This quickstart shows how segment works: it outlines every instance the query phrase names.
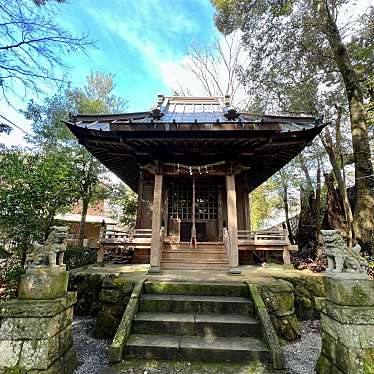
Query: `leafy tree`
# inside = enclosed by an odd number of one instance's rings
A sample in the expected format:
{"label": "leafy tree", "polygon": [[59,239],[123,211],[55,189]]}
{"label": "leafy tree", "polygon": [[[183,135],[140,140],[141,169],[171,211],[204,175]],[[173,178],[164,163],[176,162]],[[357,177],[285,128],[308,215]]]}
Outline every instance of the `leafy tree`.
{"label": "leafy tree", "polygon": [[136,222],[137,210],[137,195],[128,187],[125,184],[121,183],[112,186],[110,195],[109,196],[111,201],[115,204],[120,206],[122,210],[122,213],[120,218],[120,222],[124,224],[127,227],[135,227]]}
{"label": "leafy tree", "polygon": [[17,94],[23,91],[39,92],[45,84],[55,84],[60,85],[63,81],[63,76],[67,71],[67,66],[64,62],[64,55],[80,52],[86,52],[93,44],[86,35],[75,36],[55,22],[56,6],[48,5],[48,0],[0,0],[0,66],[1,70],[0,77],[0,85],[3,97],[9,102],[8,98],[9,94]]}
{"label": "leafy tree", "polygon": [[73,160],[66,159],[65,155],[61,153],[31,153],[27,150],[21,149],[4,149],[0,154],[0,168],[2,172],[0,176],[0,229],[8,244],[15,247],[16,252],[20,254],[22,266],[25,262],[26,251],[34,240],[43,241],[47,236],[56,213],[64,211],[79,199],[77,191],[78,171],[75,166]]}
{"label": "leafy tree", "polygon": [[77,144],[76,140],[61,120],[68,119],[68,113],[103,114],[124,111],[127,106],[127,101],[121,98],[116,97],[112,92],[114,88],[113,75],[96,72],[90,74],[87,78],[87,84],[82,88],[68,88],[50,98],[45,98],[43,104],[38,104],[32,101],[29,104],[25,113],[26,118],[33,121],[32,127],[36,136],[30,140],[46,154],[60,150],[75,161],[75,166],[80,172],[75,174],[78,180],[78,191],[82,208],[78,245],[82,246],[85,235],[85,226],[87,213],[89,205],[104,198],[107,192],[102,183],[106,170],[102,164],[97,160],[83,147]]}
{"label": "leafy tree", "polygon": [[[345,41],[337,22],[337,16],[342,6],[347,4],[347,1],[340,2],[319,0],[311,2],[306,0],[288,1],[270,1],[212,0],[217,9],[216,24],[220,30],[229,33],[239,28],[243,31],[243,41],[246,47],[252,54],[256,62],[250,70],[257,75],[250,75],[246,72],[247,79],[256,79],[260,82],[273,82],[274,94],[285,108],[289,104],[282,99],[282,88],[299,90],[301,95],[309,90],[316,92],[321,89],[321,84],[328,88],[341,86],[345,88],[345,100],[349,110],[356,183],[356,200],[353,224],[355,235],[364,248],[374,253],[374,181],[364,100],[365,91],[355,66],[355,60],[349,52],[349,43]],[[303,99],[300,104],[318,109],[319,108]],[[317,77],[317,81],[310,80],[312,76]],[[358,35],[362,35],[358,29]]]}

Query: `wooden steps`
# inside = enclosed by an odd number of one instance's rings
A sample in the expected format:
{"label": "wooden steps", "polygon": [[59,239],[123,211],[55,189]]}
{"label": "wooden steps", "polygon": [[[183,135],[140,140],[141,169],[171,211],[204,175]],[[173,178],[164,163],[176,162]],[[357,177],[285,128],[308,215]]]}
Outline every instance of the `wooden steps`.
{"label": "wooden steps", "polygon": [[178,269],[217,270],[226,270],[229,266],[228,259],[222,243],[217,242],[213,243],[208,243],[200,244],[195,248],[191,248],[187,243],[175,244],[166,244],[162,252],[161,264],[161,268],[166,269]]}

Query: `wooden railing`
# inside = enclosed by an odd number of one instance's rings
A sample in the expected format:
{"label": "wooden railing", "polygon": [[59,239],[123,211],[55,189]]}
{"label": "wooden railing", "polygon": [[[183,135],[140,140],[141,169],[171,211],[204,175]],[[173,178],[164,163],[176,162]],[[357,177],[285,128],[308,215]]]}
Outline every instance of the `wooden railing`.
{"label": "wooden railing", "polygon": [[291,245],[289,240],[288,233],[287,229],[276,231],[277,230],[269,231],[259,231],[255,232],[248,230],[238,230],[238,244],[239,250],[260,251],[283,251],[283,260],[285,265],[291,265],[290,256],[290,251],[297,251],[298,249],[297,245]]}
{"label": "wooden railing", "polygon": [[287,230],[279,231],[258,231],[256,232],[248,230],[238,230],[238,244],[263,244],[268,243],[280,244],[284,245],[289,243]]}
{"label": "wooden railing", "polygon": [[122,230],[108,229],[104,231],[100,240],[101,243],[143,243],[141,242],[147,243],[151,241],[152,231],[151,229],[126,229]]}
{"label": "wooden railing", "polygon": [[151,229],[109,229],[107,228],[101,232],[101,237],[98,243],[99,247],[98,249],[97,260],[98,263],[103,263],[105,260],[118,263],[135,261],[137,258],[136,252],[134,256],[134,252],[139,248],[150,247],[151,243],[152,231]]}

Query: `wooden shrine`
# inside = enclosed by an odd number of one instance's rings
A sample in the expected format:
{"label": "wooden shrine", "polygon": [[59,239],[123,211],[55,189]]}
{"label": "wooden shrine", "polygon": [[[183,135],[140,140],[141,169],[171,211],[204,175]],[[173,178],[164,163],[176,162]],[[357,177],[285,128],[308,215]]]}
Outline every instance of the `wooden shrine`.
{"label": "wooden shrine", "polygon": [[104,235],[103,244],[119,240],[134,245],[134,262],[150,262],[151,271],[157,272],[161,269],[223,269],[235,274],[241,258],[244,262],[250,258],[244,254],[254,251],[282,250],[284,261],[289,263],[289,251],[298,249],[289,245],[287,232],[266,232],[254,233],[250,231],[248,194],[284,166],[312,142],[313,138],[320,133],[324,125],[319,118],[308,116],[272,116],[241,113],[230,107],[229,97],[166,97],[159,94],[157,104],[152,110],[143,112],[106,115],[72,115],[66,124],[80,142],[99,160],[138,194],[138,206],[136,228],[128,233],[115,233]]}

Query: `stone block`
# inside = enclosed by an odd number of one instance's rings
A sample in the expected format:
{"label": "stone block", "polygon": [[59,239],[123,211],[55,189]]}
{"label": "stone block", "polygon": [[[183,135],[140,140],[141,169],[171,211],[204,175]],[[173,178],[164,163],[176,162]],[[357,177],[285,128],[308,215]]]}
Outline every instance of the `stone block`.
{"label": "stone block", "polygon": [[321,313],[326,313],[326,298],[324,297],[315,297],[314,300],[315,307],[316,311],[317,311]]}
{"label": "stone block", "polygon": [[60,332],[59,337],[59,355],[62,357],[73,345],[73,332],[72,325],[68,325],[64,330]]}
{"label": "stone block", "polygon": [[23,343],[22,349],[19,362],[19,367],[27,370],[38,369],[48,369],[59,357],[59,340],[58,335],[51,338],[43,340],[25,340]]}
{"label": "stone block", "polygon": [[2,323],[0,329],[0,340],[4,340],[11,339],[15,340],[44,339],[51,337],[57,334],[61,331],[60,320],[60,316],[59,315],[52,317],[43,317],[39,318],[35,317],[25,318],[5,318]]}
{"label": "stone block", "polygon": [[16,366],[18,362],[20,355],[22,347],[22,341],[17,341],[3,340],[1,341],[0,342],[0,373],[3,368],[12,367]]}
{"label": "stone block", "polygon": [[124,297],[123,293],[120,290],[102,289],[99,295],[99,300],[104,303],[113,304],[118,304],[122,302]]}
{"label": "stone block", "polygon": [[328,334],[326,332],[322,331],[322,340],[321,355],[325,356],[327,358],[332,362],[336,362],[336,357],[337,357],[336,353],[337,347],[336,348],[337,342],[337,340],[336,340]]}
{"label": "stone block", "polygon": [[264,284],[260,285],[260,292],[263,300],[269,312],[278,316],[286,316],[294,314],[294,303],[295,299],[294,294],[294,289],[291,283],[278,279]]}
{"label": "stone block", "polygon": [[366,306],[344,306],[338,305],[327,300],[325,304],[326,308],[325,314],[326,313],[334,319],[344,324],[363,325],[374,325],[374,307]]}
{"label": "stone block", "polygon": [[1,305],[0,310],[0,317],[4,318],[11,317],[51,317],[56,315],[60,313],[68,307],[72,306],[76,301],[76,292],[68,292],[62,297],[52,300],[19,300],[17,299],[11,300]]}
{"label": "stone block", "polygon": [[63,296],[67,293],[68,277],[68,272],[64,271],[60,272],[54,272],[47,270],[41,269],[38,271],[29,272],[23,275],[19,287],[18,298],[21,300],[49,300],[58,298]]}
{"label": "stone block", "polygon": [[323,314],[321,317],[321,327],[323,332],[325,332],[341,344],[345,345],[346,347],[353,348],[374,348],[374,325],[358,325],[344,324],[328,316]]}
{"label": "stone block", "polygon": [[336,304],[346,306],[374,306],[374,281],[366,279],[342,279],[338,277],[324,277],[324,283],[326,295],[326,299]]}
{"label": "stone block", "polygon": [[346,373],[341,371],[326,357],[322,354],[321,355],[318,360],[316,367],[316,372],[319,374],[346,374]]}
{"label": "stone block", "polygon": [[70,307],[66,309],[61,313],[59,315],[61,331],[62,330],[64,329],[72,323],[73,317],[73,309],[74,308]]}
{"label": "stone block", "polygon": [[73,373],[76,368],[78,365],[77,356],[76,358],[76,353],[73,347],[71,347],[64,355],[62,358],[64,370],[64,373],[67,374]]}
{"label": "stone block", "polygon": [[96,318],[95,333],[95,337],[98,339],[108,338],[112,338],[115,335],[119,322],[115,317],[106,311],[103,311],[98,314]]}
{"label": "stone block", "polygon": [[374,365],[374,348],[364,349],[355,349],[349,348],[341,344],[337,344],[336,366],[343,372],[349,374],[362,374],[373,373]]}
{"label": "stone block", "polygon": [[122,292],[122,294],[126,295],[130,295],[132,292],[134,288],[135,284],[133,281],[129,281],[128,279],[125,279],[120,276],[116,278],[115,278],[113,282],[116,288]]}

